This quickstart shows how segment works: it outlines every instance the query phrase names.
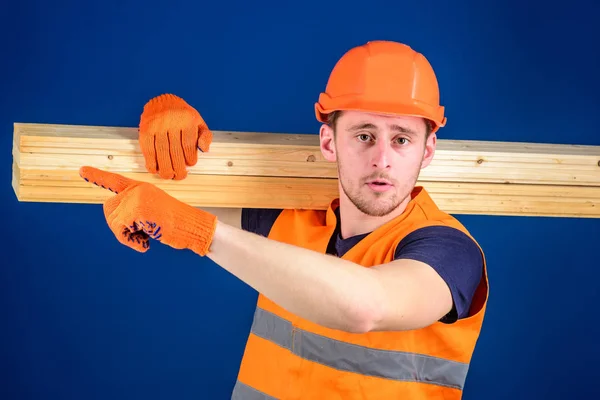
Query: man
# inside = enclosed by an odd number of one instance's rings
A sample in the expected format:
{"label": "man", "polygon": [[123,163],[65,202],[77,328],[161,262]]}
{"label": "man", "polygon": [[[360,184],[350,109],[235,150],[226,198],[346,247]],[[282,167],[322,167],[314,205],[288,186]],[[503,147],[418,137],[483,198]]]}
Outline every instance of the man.
{"label": "man", "polygon": [[[430,164],[436,148],[436,131],[446,123],[434,71],[424,56],[398,42],[376,41],[351,49],[338,61],[314,109],[321,124],[319,145],[326,160],[337,163],[339,179],[339,198],[333,200],[327,210],[200,210],[178,201],[152,185],[83,166],[81,177],[118,193],[104,204],[106,220],[120,242],[142,252],[148,249],[151,237],[178,249],[186,248],[210,259],[260,292],[255,316],[232,397],[236,399],[311,398],[327,399],[461,398],[469,363],[482,326],[488,290],[484,256],[478,244],[455,218],[439,210],[424,188],[415,186],[420,170]],[[207,152],[213,136],[200,114],[182,99],[169,93],[148,101],[140,120],[140,144],[149,171],[167,179],[185,179],[187,166],[197,163],[197,149]]]}

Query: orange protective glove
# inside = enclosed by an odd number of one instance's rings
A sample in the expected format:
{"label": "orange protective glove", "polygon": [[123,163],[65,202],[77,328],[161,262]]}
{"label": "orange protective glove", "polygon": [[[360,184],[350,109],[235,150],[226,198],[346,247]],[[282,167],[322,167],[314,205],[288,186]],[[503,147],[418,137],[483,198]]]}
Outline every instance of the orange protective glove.
{"label": "orange protective glove", "polygon": [[163,94],[150,100],[145,106],[140,119],[139,132],[139,141],[148,172],[154,174],[158,173],[161,178],[179,180],[184,179],[187,175],[186,165],[191,167],[197,163],[197,151],[207,152],[212,141],[213,135],[205,122],[198,112],[180,97],[172,94]]}
{"label": "orange protective glove", "polygon": [[195,208],[176,199],[154,185],[146,182],[142,182],[130,179],[121,175],[86,166],[79,169],[80,176],[87,181],[117,193],[117,195],[108,199],[103,206],[105,217],[109,227],[120,242],[140,252],[146,252],[149,248],[149,238],[155,239],[176,249],[189,249],[202,256],[207,254],[216,228],[217,216]]}

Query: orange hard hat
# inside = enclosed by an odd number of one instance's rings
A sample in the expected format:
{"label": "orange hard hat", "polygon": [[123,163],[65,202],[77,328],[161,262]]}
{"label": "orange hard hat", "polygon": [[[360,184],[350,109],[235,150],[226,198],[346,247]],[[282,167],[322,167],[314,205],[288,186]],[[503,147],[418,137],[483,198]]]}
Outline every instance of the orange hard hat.
{"label": "orange hard hat", "polygon": [[431,120],[434,132],[445,125],[447,120],[444,116],[444,107],[439,104],[440,98],[437,79],[431,65],[423,55],[404,44],[391,41],[373,41],[351,49],[342,56],[335,66],[330,75],[325,92],[320,94],[319,99],[315,106],[316,119],[324,124],[327,120],[327,114],[337,110],[353,110],[395,115],[419,116]]}

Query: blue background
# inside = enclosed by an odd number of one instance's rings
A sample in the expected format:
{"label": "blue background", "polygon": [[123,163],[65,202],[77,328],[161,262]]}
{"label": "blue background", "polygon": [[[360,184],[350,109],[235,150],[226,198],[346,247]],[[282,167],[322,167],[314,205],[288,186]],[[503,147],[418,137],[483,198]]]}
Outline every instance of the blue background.
{"label": "blue background", "polygon": [[[426,55],[436,70],[449,123],[440,133],[441,139],[474,139],[600,145],[597,123],[600,98],[599,6],[590,1],[575,0],[559,3],[530,1],[394,2],[305,2],[292,3],[238,2],[71,1],[12,3],[0,6],[1,67],[0,142],[0,218],[5,224],[0,273],[0,399],[226,399],[235,381],[257,294],[218,266],[191,253],[156,244],[143,256],[119,244],[106,226],[100,205],[18,203],[10,186],[13,122],[29,122],[121,126],[137,126],[144,102],[165,91],[179,94],[199,110],[211,128],[247,131],[317,133],[313,106],[336,60],[349,48],[377,38],[405,42]],[[484,247],[488,258],[492,292],[485,324],[466,384],[464,399],[584,398],[597,390],[600,328],[597,323],[599,264],[597,255],[600,221],[591,219],[459,216]]]}

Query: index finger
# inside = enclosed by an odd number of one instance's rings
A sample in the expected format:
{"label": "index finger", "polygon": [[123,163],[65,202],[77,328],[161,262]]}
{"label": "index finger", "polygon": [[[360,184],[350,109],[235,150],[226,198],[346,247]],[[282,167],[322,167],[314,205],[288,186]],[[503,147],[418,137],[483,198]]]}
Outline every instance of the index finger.
{"label": "index finger", "polygon": [[136,181],[118,174],[98,169],[94,167],[86,166],[82,166],[79,171],[80,176],[85,180],[103,188],[107,189],[113,192],[118,193],[124,190],[128,187],[138,182]]}

